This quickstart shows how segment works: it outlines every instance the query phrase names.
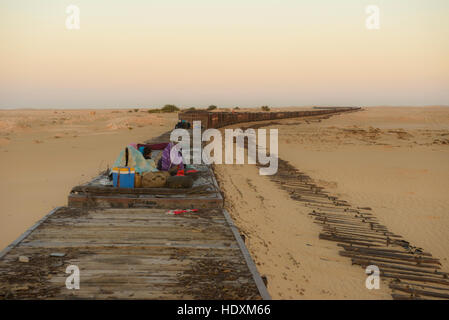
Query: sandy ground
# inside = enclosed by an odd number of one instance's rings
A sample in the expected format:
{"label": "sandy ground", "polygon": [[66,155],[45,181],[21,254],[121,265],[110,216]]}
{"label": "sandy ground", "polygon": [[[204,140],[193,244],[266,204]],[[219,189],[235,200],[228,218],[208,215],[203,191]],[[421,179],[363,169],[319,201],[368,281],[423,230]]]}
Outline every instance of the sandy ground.
{"label": "sandy ground", "polygon": [[[391,231],[401,235],[412,244],[424,248],[440,259],[444,270],[449,271],[449,166],[449,108],[398,108],[376,107],[360,112],[339,115],[322,121],[287,119],[269,128],[279,128],[279,156],[307,174],[327,190],[356,206],[369,206],[382,223]],[[268,276],[268,290],[274,299],[391,299],[388,288],[382,284],[380,290],[368,290],[365,286],[366,276],[360,266],[352,266],[349,259],[339,256],[337,247],[334,243],[317,239],[320,229],[308,215],[310,211],[299,202],[293,200],[266,177],[259,176],[256,167],[248,165],[216,165],[216,173],[226,197],[226,205],[240,230],[246,235],[248,247],[261,273]]]}
{"label": "sandy ground", "polygon": [[112,164],[123,147],[132,142],[140,142],[172,129],[177,120],[177,114],[150,114],[145,110],[65,110],[0,110],[0,192],[1,196],[0,211],[0,251],[56,206],[66,205],[69,192],[73,186],[87,181]]}

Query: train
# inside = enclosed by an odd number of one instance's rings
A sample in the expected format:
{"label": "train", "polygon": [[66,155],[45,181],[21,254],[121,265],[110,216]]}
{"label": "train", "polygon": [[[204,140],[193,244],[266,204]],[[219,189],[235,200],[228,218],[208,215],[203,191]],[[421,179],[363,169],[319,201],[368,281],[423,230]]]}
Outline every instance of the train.
{"label": "train", "polygon": [[281,119],[314,116],[361,110],[361,107],[317,107],[313,110],[295,111],[273,112],[218,112],[202,110],[188,110],[179,113],[178,117],[180,122],[185,122],[193,124],[193,121],[201,121],[201,125],[203,129],[214,128],[218,128],[238,123]]}

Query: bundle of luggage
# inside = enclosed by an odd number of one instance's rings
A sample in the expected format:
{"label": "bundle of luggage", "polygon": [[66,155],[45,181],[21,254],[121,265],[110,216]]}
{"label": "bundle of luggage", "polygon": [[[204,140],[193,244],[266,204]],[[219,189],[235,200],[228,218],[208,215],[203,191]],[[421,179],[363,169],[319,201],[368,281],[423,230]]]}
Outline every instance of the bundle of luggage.
{"label": "bundle of luggage", "polygon": [[184,129],[189,129],[191,128],[191,124],[185,120],[181,120],[175,125],[175,129],[179,128]]}
{"label": "bundle of luggage", "polygon": [[180,147],[174,142],[169,143],[147,144],[129,144],[120,154],[113,166],[111,173],[112,182],[114,187],[125,188],[188,188],[192,187],[194,181],[193,176],[196,170],[185,170]]}

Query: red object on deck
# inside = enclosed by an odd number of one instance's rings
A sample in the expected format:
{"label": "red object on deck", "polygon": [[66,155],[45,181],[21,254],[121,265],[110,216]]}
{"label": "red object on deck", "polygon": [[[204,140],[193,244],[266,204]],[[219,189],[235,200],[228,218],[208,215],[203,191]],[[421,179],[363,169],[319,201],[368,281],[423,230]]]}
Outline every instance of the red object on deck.
{"label": "red object on deck", "polygon": [[193,212],[197,212],[199,210],[197,209],[188,209],[184,210],[176,210],[170,211],[174,214],[177,215],[183,213]]}

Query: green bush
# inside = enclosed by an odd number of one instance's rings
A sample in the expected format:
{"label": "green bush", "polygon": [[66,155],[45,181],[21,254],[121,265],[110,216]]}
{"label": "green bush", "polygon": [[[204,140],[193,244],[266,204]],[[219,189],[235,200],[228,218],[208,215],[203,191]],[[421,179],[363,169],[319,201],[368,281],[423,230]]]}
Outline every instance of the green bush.
{"label": "green bush", "polygon": [[232,108],[235,110],[239,110],[241,109],[237,106],[238,107]]}
{"label": "green bush", "polygon": [[270,108],[267,106],[263,106],[260,108],[264,111],[270,111]]}
{"label": "green bush", "polygon": [[189,111],[195,111],[196,110],[195,107],[191,107],[185,110]]}
{"label": "green bush", "polygon": [[206,109],[210,111],[217,109],[217,106],[213,105],[211,105]]}
{"label": "green bush", "polygon": [[161,110],[163,112],[167,112],[169,113],[179,111],[179,108],[177,106],[168,104],[164,106]]}

